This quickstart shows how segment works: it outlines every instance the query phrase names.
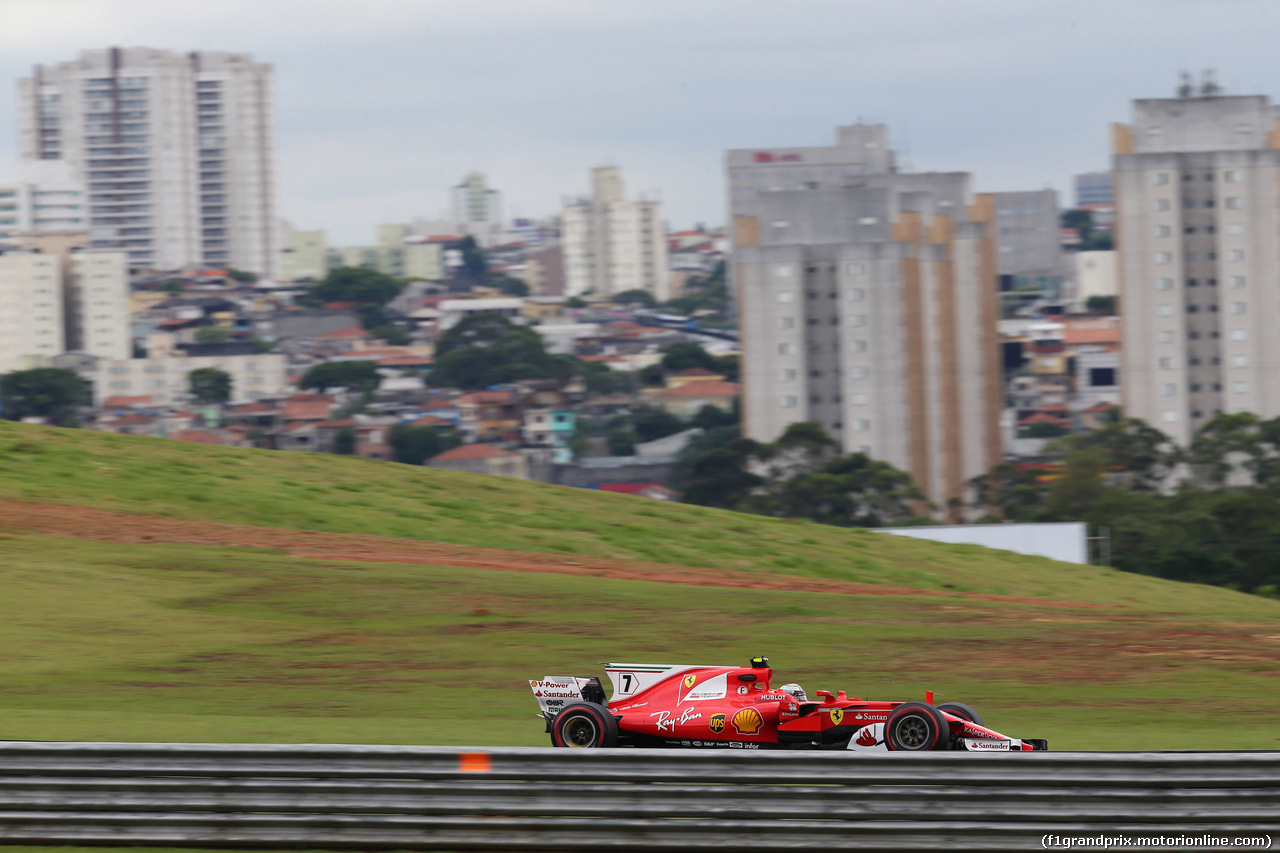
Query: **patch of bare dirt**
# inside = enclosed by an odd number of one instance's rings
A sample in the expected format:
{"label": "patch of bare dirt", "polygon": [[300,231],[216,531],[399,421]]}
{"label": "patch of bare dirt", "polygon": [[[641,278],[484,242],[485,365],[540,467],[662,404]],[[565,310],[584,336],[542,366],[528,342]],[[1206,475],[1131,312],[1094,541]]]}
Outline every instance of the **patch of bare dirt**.
{"label": "patch of bare dirt", "polygon": [[883,596],[935,596],[1070,609],[1125,609],[1117,606],[1068,601],[933,590],[781,575],[765,575],[708,568],[562,554],[529,552],[364,535],[278,529],[116,513],[90,508],[0,500],[0,516],[5,526],[28,532],[116,543],[167,543],[276,549],[291,556],[330,561],[444,565],[500,571],[562,574],[702,586]]}

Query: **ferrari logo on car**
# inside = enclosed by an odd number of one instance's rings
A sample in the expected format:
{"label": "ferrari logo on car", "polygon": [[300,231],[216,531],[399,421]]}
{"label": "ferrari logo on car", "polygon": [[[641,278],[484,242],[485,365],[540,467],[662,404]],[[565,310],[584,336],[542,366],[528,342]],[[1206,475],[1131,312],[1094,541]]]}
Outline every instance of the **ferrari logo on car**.
{"label": "ferrari logo on car", "polygon": [[763,724],[763,719],[759,711],[754,708],[748,707],[737,712],[730,720],[739,734],[744,735],[754,735],[758,734]]}
{"label": "ferrari logo on car", "polygon": [[832,709],[830,712],[830,716],[832,724],[837,726],[841,724],[844,713],[843,709]]}
{"label": "ferrari logo on car", "polygon": [[692,674],[686,676],[683,680],[683,684],[686,689],[691,688],[694,684],[696,680],[696,675]]}
{"label": "ferrari logo on car", "polygon": [[722,713],[717,714],[713,714],[710,719],[708,724],[711,731],[718,734],[724,730],[726,723],[726,714]]}

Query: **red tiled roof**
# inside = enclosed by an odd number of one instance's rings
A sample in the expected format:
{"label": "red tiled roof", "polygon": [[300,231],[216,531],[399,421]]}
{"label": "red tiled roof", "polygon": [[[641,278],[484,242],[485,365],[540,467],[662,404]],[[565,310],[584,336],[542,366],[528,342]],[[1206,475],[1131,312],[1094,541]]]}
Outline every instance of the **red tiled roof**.
{"label": "red tiled roof", "polygon": [[322,401],[331,403],[335,401],[334,395],[318,392],[304,392],[292,393],[287,399],[288,401],[299,402],[313,402]]}
{"label": "red tiled roof", "polygon": [[326,428],[340,428],[354,426],[354,420],[350,418],[345,419],[331,420],[322,421],[315,424],[317,427]]}
{"label": "red tiled roof", "polygon": [[233,406],[229,411],[233,414],[268,414],[275,413],[276,409],[274,407],[260,401],[256,401],[250,403]]}
{"label": "red tiled roof", "polygon": [[353,326],[343,329],[337,330],[319,335],[316,337],[323,339],[358,338],[371,337],[368,333],[359,326]]}
{"label": "red tiled roof", "polygon": [[459,236],[447,235],[433,235],[422,241],[426,243],[449,242],[456,242],[462,240],[463,238]]}
{"label": "red tiled roof", "polygon": [[515,452],[496,447],[492,445],[478,443],[474,444],[463,445],[435,456],[430,461],[482,460],[487,459],[513,457],[521,455]]}
{"label": "red tiled roof", "polygon": [[156,418],[149,416],[138,414],[127,414],[109,421],[114,425],[138,425],[151,424],[155,422]]}
{"label": "red tiled roof", "polygon": [[721,375],[703,368],[690,368],[675,374],[676,377],[704,377],[715,378]]}
{"label": "red tiled roof", "polygon": [[479,391],[465,394],[458,398],[457,405],[503,405],[513,402],[514,394],[509,391]]}
{"label": "red tiled roof", "polygon": [[223,444],[223,440],[215,434],[205,430],[192,429],[190,430],[181,430],[170,433],[168,437],[173,440],[195,443],[212,444],[220,445]]}
{"label": "red tiled roof", "polygon": [[328,419],[332,405],[330,401],[305,401],[292,399],[285,402],[282,407],[282,413],[285,420],[320,421]]}
{"label": "red tiled roof", "polygon": [[427,366],[433,363],[431,359],[419,356],[407,355],[397,355],[383,358],[378,360],[377,365],[381,367],[400,367]]}
{"label": "red tiled roof", "polygon": [[635,495],[645,490],[655,487],[661,487],[661,483],[654,482],[650,483],[614,483],[600,484],[599,489],[603,491]]}
{"label": "red tiled roof", "polygon": [[452,427],[453,425],[448,421],[433,415],[424,415],[411,423],[415,426],[438,427]]}
{"label": "red tiled roof", "polygon": [[1080,329],[1066,328],[1064,335],[1064,343],[1070,345],[1119,343],[1121,339],[1121,332],[1120,328],[1106,329]]}
{"label": "red tiled roof", "polygon": [[137,405],[152,405],[154,401],[152,396],[146,395],[140,396],[113,396],[106,398],[103,405],[107,408],[119,408]]}
{"label": "red tiled roof", "polygon": [[1069,426],[1069,423],[1064,419],[1055,417],[1042,412],[1038,412],[1019,421],[1019,426],[1028,426],[1041,423],[1048,423],[1063,427]]}
{"label": "red tiled roof", "polygon": [[1116,407],[1115,403],[1105,402],[1100,402],[1084,410],[1085,413],[1101,413]]}
{"label": "red tiled roof", "polygon": [[422,410],[451,410],[456,408],[456,402],[443,399],[435,399],[429,401],[422,406]]}
{"label": "red tiled roof", "polygon": [[659,398],[688,398],[711,397],[727,397],[739,394],[741,386],[737,383],[708,379],[689,382],[677,387],[668,388],[654,395]]}
{"label": "red tiled roof", "polygon": [[1041,407],[1041,411],[1049,413],[1066,413],[1068,410],[1064,404],[1056,403],[1052,403]]}

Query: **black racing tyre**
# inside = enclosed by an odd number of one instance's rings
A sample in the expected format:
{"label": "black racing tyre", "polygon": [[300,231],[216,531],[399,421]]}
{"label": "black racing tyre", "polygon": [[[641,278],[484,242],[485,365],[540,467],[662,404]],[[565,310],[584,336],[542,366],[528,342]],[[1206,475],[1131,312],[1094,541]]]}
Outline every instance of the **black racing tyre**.
{"label": "black racing tyre", "polygon": [[967,704],[954,703],[944,703],[936,706],[939,711],[943,711],[952,715],[981,726],[985,726],[983,720],[976,710]]}
{"label": "black racing tyre", "polygon": [[923,751],[948,749],[950,744],[950,728],[945,718],[938,709],[925,703],[908,702],[900,705],[891,712],[884,725],[884,737],[887,748],[893,751]]}
{"label": "black racing tyre", "polygon": [[574,703],[567,706],[556,716],[551,725],[551,736],[553,745],[557,747],[582,748],[606,748],[615,747],[618,742],[618,731],[617,722],[604,707],[591,703]]}

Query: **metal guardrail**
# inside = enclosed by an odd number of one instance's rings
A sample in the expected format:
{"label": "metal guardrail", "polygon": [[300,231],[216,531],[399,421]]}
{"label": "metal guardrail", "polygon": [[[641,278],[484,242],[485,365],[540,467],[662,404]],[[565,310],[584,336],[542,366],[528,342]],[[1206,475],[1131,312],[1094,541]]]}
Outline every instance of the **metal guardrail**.
{"label": "metal guardrail", "polygon": [[421,850],[598,849],[619,850],[758,850],[764,847],[846,849],[1039,849],[1046,836],[1169,836],[1260,837],[1280,834],[1280,752],[979,754],[950,752],[882,756],[836,752],[496,749],[375,746],[140,744],[0,742],[0,844],[69,844],[228,847],[411,848]]}

